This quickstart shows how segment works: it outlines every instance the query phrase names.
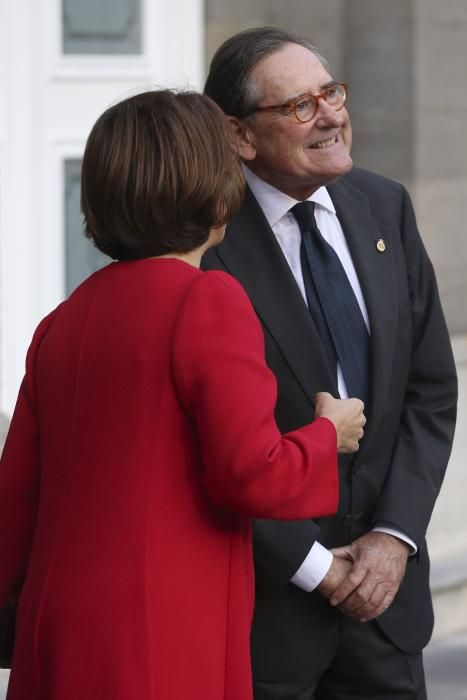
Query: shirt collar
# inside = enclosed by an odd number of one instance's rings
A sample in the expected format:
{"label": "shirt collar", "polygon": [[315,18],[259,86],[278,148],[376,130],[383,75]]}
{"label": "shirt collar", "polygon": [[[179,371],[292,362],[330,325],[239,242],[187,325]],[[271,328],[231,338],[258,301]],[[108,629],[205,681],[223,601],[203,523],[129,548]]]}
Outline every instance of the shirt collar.
{"label": "shirt collar", "polygon": [[[243,164],[246,179],[250,188],[261,207],[270,226],[273,227],[279,222],[279,220],[299,201],[279,190],[260,178],[247,167]],[[306,201],[312,201],[334,214],[336,213],[334,205],[326,188],[322,186],[311,195]]]}

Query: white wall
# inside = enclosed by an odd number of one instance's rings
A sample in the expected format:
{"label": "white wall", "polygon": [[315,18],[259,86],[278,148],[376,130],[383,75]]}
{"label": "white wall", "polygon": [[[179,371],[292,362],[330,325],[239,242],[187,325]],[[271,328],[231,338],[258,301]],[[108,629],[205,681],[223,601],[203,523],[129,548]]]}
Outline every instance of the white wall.
{"label": "white wall", "polygon": [[37,322],[64,298],[63,159],[81,156],[86,138],[95,120],[108,105],[131,92],[151,86],[178,86],[200,88],[202,83],[204,39],[203,0],[143,0],[143,54],[136,56],[63,55],[61,51],[61,0],[0,0],[0,410],[11,416],[23,370],[25,353]]}

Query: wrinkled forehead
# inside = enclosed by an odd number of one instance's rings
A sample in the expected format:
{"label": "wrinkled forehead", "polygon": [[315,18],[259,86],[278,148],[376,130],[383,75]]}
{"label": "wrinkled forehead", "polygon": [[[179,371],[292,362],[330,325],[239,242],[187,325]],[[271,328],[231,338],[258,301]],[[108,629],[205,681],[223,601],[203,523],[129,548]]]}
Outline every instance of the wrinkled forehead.
{"label": "wrinkled forehead", "polygon": [[263,99],[272,100],[279,102],[306,93],[316,93],[332,80],[332,77],[316,55],[304,46],[289,43],[260,60],[252,70],[250,77],[256,88],[261,92]]}

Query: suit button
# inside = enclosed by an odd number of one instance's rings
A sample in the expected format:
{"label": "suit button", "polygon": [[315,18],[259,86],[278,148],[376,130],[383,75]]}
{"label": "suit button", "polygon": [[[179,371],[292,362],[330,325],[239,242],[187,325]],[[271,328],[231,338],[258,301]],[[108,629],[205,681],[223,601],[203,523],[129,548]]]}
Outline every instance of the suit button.
{"label": "suit button", "polygon": [[353,466],[352,473],[353,475],[357,475],[366,468],[367,465],[363,463],[358,463]]}

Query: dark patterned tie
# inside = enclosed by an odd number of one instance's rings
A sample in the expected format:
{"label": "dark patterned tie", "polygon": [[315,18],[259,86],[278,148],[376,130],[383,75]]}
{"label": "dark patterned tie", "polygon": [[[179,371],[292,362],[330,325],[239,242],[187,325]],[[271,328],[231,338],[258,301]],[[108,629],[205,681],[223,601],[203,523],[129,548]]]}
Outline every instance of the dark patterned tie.
{"label": "dark patterned tie", "polygon": [[306,294],[310,312],[320,335],[324,350],[334,376],[336,376],[337,360],[340,364],[349,396],[358,397],[367,403],[369,396],[369,373],[370,351],[369,335],[354,292],[340,260],[332,247],[323,238],[316,224],[314,213],[314,203],[306,201],[296,205],[290,210],[296,219],[300,228],[302,240],[301,247],[301,260]]}

